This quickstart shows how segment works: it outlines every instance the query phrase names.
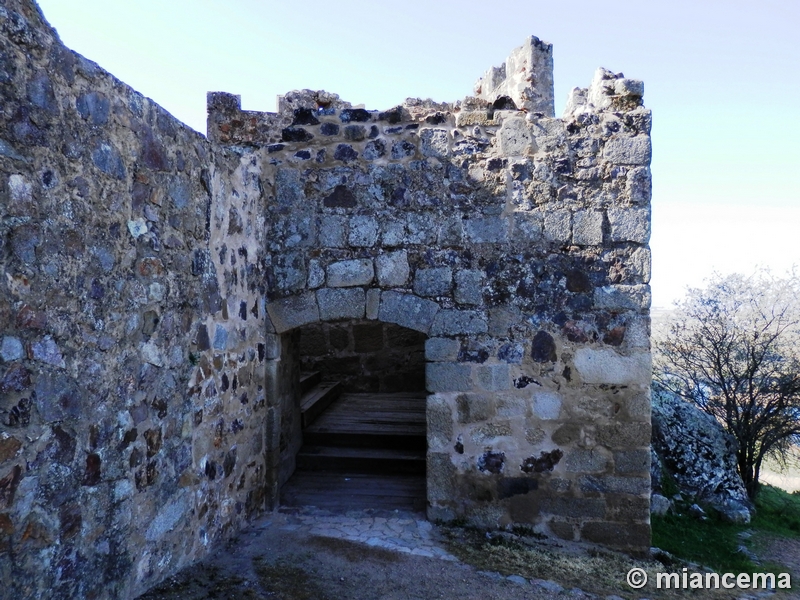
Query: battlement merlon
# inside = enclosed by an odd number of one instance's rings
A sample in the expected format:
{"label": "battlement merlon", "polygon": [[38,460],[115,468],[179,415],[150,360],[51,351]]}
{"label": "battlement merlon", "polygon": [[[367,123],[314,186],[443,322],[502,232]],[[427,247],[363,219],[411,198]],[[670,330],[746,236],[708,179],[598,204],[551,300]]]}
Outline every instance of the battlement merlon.
{"label": "battlement merlon", "polygon": [[[295,90],[277,97],[277,112],[246,111],[241,109],[241,96],[223,92],[209,92],[207,99],[208,116],[207,135],[210,141],[226,146],[265,146],[283,143],[307,141],[315,136],[302,128],[308,125],[314,126],[341,114],[341,121],[375,122],[386,121],[390,124],[415,122],[440,123],[452,115],[458,128],[469,125],[499,126],[508,111],[527,113],[529,120],[554,118],[554,103],[552,45],[532,36],[512,52],[504,64],[488,70],[475,86],[475,96],[451,103],[409,98],[404,103],[386,111],[367,110],[353,106],[334,93],[310,90]],[[641,81],[627,78],[603,68],[598,68],[589,88],[574,88],[570,93],[562,118],[566,120],[579,118],[582,113],[623,112],[638,110],[649,122],[649,112],[641,106],[644,86]],[[328,123],[325,137],[339,129]]]}
{"label": "battlement merlon", "polygon": [[515,103],[516,108],[531,113],[540,113],[546,117],[554,117],[554,92],[552,44],[543,41],[532,35],[523,45],[513,50],[503,65],[490,68],[474,85],[475,96],[493,103],[503,97],[508,97]]}

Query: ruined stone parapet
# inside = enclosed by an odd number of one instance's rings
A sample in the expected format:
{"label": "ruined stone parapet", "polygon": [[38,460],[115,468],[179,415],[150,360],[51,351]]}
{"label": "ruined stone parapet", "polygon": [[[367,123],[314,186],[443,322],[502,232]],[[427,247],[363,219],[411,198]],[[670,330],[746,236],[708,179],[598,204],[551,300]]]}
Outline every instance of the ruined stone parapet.
{"label": "ruined stone parapet", "polygon": [[554,117],[554,97],[552,45],[532,35],[523,45],[513,50],[503,65],[491,68],[476,82],[474,89],[476,96],[494,104],[506,97],[512,100],[517,108],[533,113],[540,113],[546,117]]}
{"label": "ruined stone parapet", "polygon": [[[642,106],[642,99],[644,92],[644,85],[642,81],[633,79],[625,78],[623,74],[615,74],[603,68],[597,68],[593,80],[589,88],[575,88],[571,91],[564,111],[563,118],[575,117],[581,113],[606,111],[611,112],[626,112],[634,110]],[[649,117],[649,112],[642,108],[640,112],[646,112]]]}

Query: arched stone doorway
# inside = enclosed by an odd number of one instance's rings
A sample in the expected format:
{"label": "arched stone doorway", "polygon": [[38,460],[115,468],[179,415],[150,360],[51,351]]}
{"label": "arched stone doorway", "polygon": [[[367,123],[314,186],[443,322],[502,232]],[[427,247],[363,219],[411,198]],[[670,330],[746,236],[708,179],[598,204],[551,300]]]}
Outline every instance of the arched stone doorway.
{"label": "arched stone doorway", "polygon": [[[332,510],[373,508],[426,511],[427,394],[426,383],[426,342],[438,304],[409,294],[389,293],[374,289],[321,290],[315,293],[287,298],[267,306],[275,331],[269,336],[271,353],[268,357],[267,384],[271,398],[268,461],[273,467],[271,494],[276,505],[311,505]],[[338,304],[333,308],[329,305],[332,297]]]}
{"label": "arched stone doorway", "polygon": [[392,323],[352,319],[308,324],[291,332],[292,360],[299,364],[298,397],[293,407],[285,407],[284,414],[291,410],[289,418],[282,421],[281,435],[280,502],[281,506],[310,506],[335,511],[359,509],[424,511],[426,505],[425,482],[426,448],[425,334]]}

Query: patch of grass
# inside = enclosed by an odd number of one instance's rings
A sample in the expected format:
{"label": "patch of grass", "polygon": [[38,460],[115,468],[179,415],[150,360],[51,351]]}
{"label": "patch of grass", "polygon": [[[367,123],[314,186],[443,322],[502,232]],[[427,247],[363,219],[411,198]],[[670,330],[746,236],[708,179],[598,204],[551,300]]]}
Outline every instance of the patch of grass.
{"label": "patch of grass", "polygon": [[671,498],[680,492],[679,486],[678,486],[673,477],[666,468],[662,466],[661,473],[661,494],[668,498]]}
{"label": "patch of grass", "polygon": [[[569,589],[577,587],[585,591],[603,596],[614,594],[627,599],[646,597],[661,600],[680,598],[691,598],[695,600],[730,600],[729,590],[659,590],[654,585],[657,572],[679,572],[680,566],[666,566],[657,561],[633,559],[622,554],[598,549],[585,553],[567,552],[557,549],[540,548],[515,540],[508,536],[489,536],[475,529],[450,527],[442,530],[448,538],[448,550],[461,560],[482,570],[499,572],[504,575],[520,575],[526,578],[532,578],[552,580]],[[646,588],[635,592],[626,584],[626,575],[632,567],[644,568],[647,573],[649,582]]]}
{"label": "patch of grass", "polygon": [[681,515],[669,514],[664,516],[652,516],[651,521],[653,545],[681,559],[712,568],[719,572],[753,572],[755,565],[748,557],[737,550],[743,544],[737,535],[748,527],[724,522],[712,515],[706,522],[689,515]]}
{"label": "patch of grass", "polygon": [[767,485],[762,485],[756,497],[756,514],[752,524],[754,528],[788,537],[800,538],[800,495],[795,493],[790,494],[779,488]]}

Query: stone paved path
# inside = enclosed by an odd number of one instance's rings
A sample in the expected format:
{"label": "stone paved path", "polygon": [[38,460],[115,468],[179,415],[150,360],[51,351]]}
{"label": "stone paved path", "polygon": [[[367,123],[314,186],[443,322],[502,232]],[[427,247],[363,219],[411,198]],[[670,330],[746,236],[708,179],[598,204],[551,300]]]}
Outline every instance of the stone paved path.
{"label": "stone paved path", "polygon": [[456,561],[457,559],[446,551],[432,524],[420,515],[405,512],[379,513],[384,516],[374,516],[368,511],[338,515],[312,510],[303,510],[288,512],[278,512],[275,518],[286,523],[277,525],[284,531],[301,531],[309,534],[352,541],[409,554],[428,557],[437,557],[445,560]]}

